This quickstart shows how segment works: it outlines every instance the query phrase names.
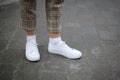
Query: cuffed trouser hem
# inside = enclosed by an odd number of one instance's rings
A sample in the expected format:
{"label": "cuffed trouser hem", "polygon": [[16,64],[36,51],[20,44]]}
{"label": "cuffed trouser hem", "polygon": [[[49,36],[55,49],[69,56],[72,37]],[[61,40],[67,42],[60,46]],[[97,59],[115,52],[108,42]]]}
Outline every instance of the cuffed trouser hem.
{"label": "cuffed trouser hem", "polygon": [[34,30],[36,26],[36,0],[19,0],[20,4],[20,13],[21,11],[20,25],[21,29],[26,30]]}
{"label": "cuffed trouser hem", "polygon": [[46,0],[46,16],[47,20],[48,32],[57,33],[61,31],[61,23],[60,25],[61,21],[61,15],[63,3],[65,1],[61,0]]}

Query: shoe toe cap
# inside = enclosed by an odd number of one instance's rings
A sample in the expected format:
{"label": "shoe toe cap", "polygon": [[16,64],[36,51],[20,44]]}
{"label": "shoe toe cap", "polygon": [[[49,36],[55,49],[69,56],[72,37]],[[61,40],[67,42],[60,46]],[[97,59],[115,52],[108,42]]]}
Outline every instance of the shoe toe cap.
{"label": "shoe toe cap", "polygon": [[82,56],[82,52],[78,50],[74,49],[74,51],[73,52],[75,53],[73,53],[75,58],[75,59],[83,57]]}
{"label": "shoe toe cap", "polygon": [[40,55],[38,54],[28,54],[30,55],[26,55],[26,58],[30,61],[36,61],[40,60]]}

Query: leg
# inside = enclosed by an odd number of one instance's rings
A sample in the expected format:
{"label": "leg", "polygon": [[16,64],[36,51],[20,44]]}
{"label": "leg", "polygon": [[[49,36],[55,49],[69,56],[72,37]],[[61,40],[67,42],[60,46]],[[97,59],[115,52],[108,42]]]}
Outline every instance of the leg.
{"label": "leg", "polygon": [[28,31],[34,32],[36,24],[36,0],[20,0],[20,4],[21,16],[21,27],[24,31],[25,30],[29,32],[28,35],[30,32]]}
{"label": "leg", "polygon": [[35,31],[33,30],[26,30],[27,35],[31,36],[34,35],[35,35]]}
{"label": "leg", "polygon": [[61,19],[61,11],[63,0],[46,0],[46,10],[47,22],[49,34],[50,40],[49,38],[49,42],[48,49],[49,53],[58,54],[66,57],[72,59],[76,59],[81,57],[82,55],[82,53],[80,51],[70,48],[66,43],[61,40],[60,29],[61,31],[60,19],[61,21],[60,17]]}
{"label": "leg", "polygon": [[60,37],[60,33],[61,27],[60,23],[61,17],[61,10],[63,2],[63,0],[46,0],[46,12],[47,22],[48,28],[49,36],[53,38],[58,37]]}
{"label": "leg", "polygon": [[35,45],[36,43],[36,38],[34,30],[35,30],[36,22],[36,0],[20,0],[20,4],[21,16],[21,28],[26,31],[27,35],[26,51],[26,55],[25,53],[27,59],[31,61],[35,61],[39,60],[40,57],[37,46]]}

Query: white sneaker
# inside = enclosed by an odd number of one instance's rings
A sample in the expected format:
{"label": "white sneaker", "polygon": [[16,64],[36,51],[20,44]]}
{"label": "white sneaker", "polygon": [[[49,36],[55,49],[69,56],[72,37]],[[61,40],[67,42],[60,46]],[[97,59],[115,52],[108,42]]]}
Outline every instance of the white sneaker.
{"label": "white sneaker", "polygon": [[71,48],[63,41],[61,43],[57,45],[52,45],[54,44],[49,43],[48,48],[48,52],[52,54],[56,54],[61,55],[70,59],[77,59],[82,57],[82,53],[79,51],[75,49]]}
{"label": "white sneaker", "polygon": [[35,40],[31,40],[27,42],[26,45],[26,51],[25,55],[28,60],[31,61],[36,61],[40,60],[40,55],[38,50],[37,45],[34,41]]}

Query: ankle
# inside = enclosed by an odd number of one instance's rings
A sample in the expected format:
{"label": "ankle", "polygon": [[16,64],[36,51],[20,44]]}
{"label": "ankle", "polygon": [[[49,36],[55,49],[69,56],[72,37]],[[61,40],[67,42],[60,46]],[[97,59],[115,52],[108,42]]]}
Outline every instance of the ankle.
{"label": "ankle", "polygon": [[34,30],[26,30],[27,35],[31,36],[34,35],[35,35],[35,34]]}
{"label": "ankle", "polygon": [[56,37],[58,38],[49,38],[49,43],[53,45],[57,45],[58,44],[62,41],[61,37]]}
{"label": "ankle", "polygon": [[27,35],[26,38],[26,42],[31,42],[31,41],[35,43],[36,43],[36,35]]}
{"label": "ankle", "polygon": [[56,38],[60,37],[60,33],[51,33],[53,32],[49,33],[49,37],[52,38]]}

